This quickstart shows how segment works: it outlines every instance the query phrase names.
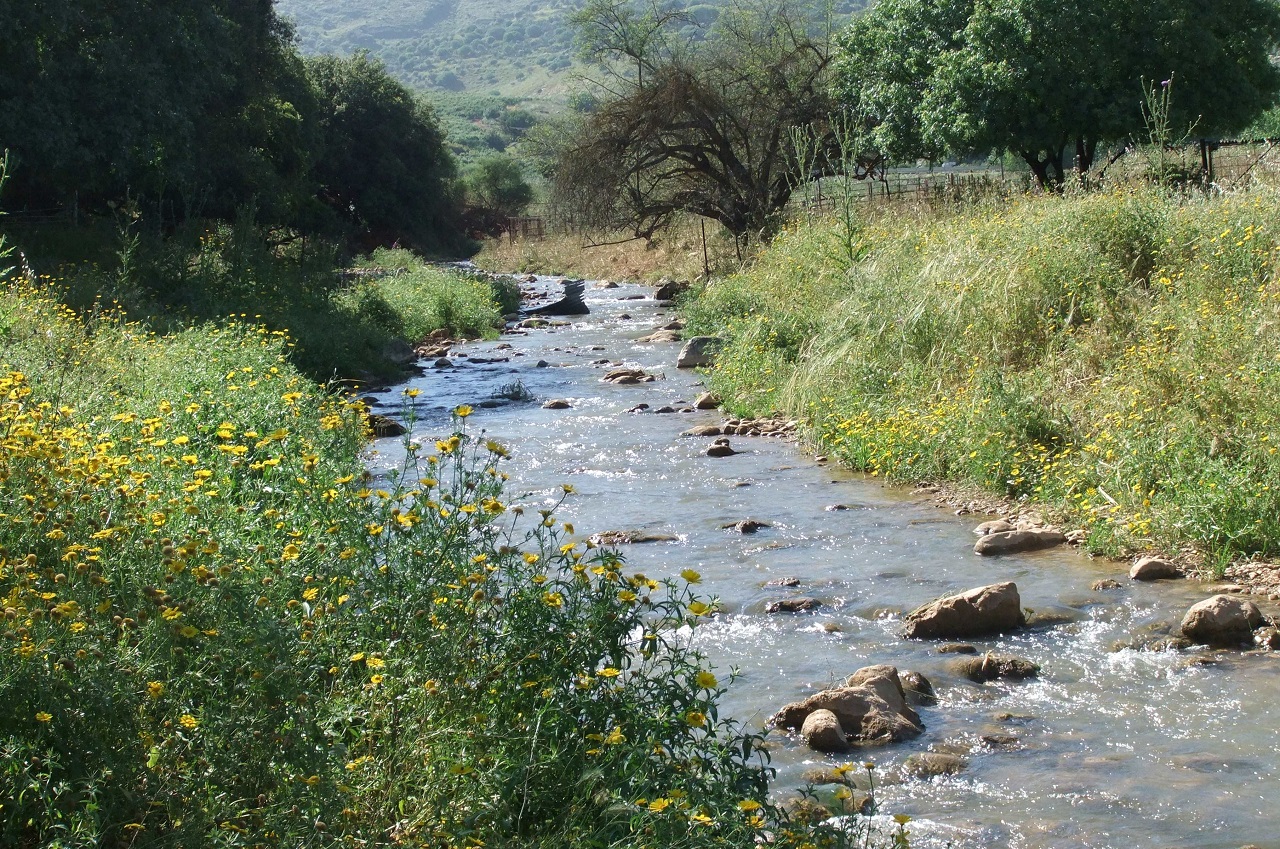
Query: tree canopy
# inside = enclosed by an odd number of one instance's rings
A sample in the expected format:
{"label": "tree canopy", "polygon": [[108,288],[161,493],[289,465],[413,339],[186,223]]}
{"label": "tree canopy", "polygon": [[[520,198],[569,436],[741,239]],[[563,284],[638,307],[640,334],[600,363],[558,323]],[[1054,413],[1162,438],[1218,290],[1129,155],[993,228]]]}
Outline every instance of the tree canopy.
{"label": "tree canopy", "polygon": [[192,217],[231,217],[250,207],[263,223],[331,234],[339,221],[343,234],[361,239],[404,239],[425,246],[457,245],[461,229],[452,186],[455,171],[432,112],[368,58],[303,60],[294,44],[291,26],[276,15],[272,0],[120,0],[116,2],[0,0],[5,31],[0,43],[0,148],[11,151],[11,181],[4,200],[11,208],[44,209],[76,205],[89,213],[127,199],[164,225]]}
{"label": "tree canopy", "polygon": [[767,0],[722,11],[701,40],[691,41],[679,34],[689,16],[657,4],[646,6],[632,0],[591,0],[576,19],[583,55],[600,69],[596,109],[583,117],[576,135],[563,151],[554,177],[558,200],[576,207],[580,223],[603,228],[631,228],[637,235],[651,237],[681,211],[717,220],[738,237],[768,230],[802,177],[790,149],[791,130],[823,124],[832,109],[825,76],[829,58],[826,21],[798,3]]}
{"label": "tree canopy", "polygon": [[838,37],[833,65],[837,95],[868,127],[868,140],[893,158],[936,157],[943,151],[984,153],[1003,149],[1020,155],[1042,183],[1062,183],[1066,168],[1089,169],[1099,144],[1141,134],[1144,88],[1176,76],[1179,86],[1171,102],[1170,123],[1206,136],[1240,130],[1273,101],[1280,88],[1280,74],[1269,57],[1280,42],[1280,12],[1273,0],[1154,0],[1137,4],[1123,0],[1086,0],[1070,4],[1037,0],[880,0]]}

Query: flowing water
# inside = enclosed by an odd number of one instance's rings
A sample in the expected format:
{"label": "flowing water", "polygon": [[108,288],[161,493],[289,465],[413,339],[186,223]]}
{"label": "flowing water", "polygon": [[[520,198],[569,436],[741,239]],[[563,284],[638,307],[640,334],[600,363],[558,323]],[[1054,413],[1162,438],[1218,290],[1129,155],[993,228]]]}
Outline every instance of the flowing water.
{"label": "flowing water", "polygon": [[[1196,582],[1131,583],[1118,565],[1065,550],[984,559],[972,554],[974,518],[957,517],[922,496],[817,462],[790,442],[767,438],[731,437],[739,455],[717,459],[704,456],[709,440],[678,436],[689,426],[720,422],[719,413],[629,413],[635,405],[686,407],[701,390],[695,373],[673,368],[679,344],[637,344],[633,340],[672,318],[644,287],[590,288],[590,314],[560,326],[466,346],[454,369],[432,370],[378,397],[394,411],[405,387],[420,388],[416,436],[433,438],[449,431],[449,410],[460,403],[478,405],[519,381],[537,400],[479,407],[469,423],[512,448],[510,496],[535,507],[556,502],[564,482],[578,490],[556,514],[583,534],[619,528],[674,535],[677,540],[624,547],[630,568],[660,578],[691,567],[704,575],[700,590],[721,600],[723,611],[697,632],[696,642],[720,670],[740,670],[721,709],[756,729],[777,709],[870,664],[886,663],[924,673],[938,690],[939,704],[919,709],[927,732],[908,743],[856,751],[843,759],[876,761],[881,809],[913,816],[913,846],[1106,847],[1280,847],[1280,656],[1227,652],[1202,665],[1209,653],[1115,649],[1117,644],[1178,619],[1206,591]],[[955,655],[939,655],[935,643],[902,640],[899,614],[944,594],[1005,580],[1016,581],[1024,606],[1060,619],[1055,626],[972,643],[1040,663],[1040,677],[1027,682],[974,685],[947,671]],[[839,763],[775,732],[772,753],[778,791],[804,784],[804,774]],[[963,754],[967,767],[957,775],[928,779],[903,778],[897,768],[908,755],[923,750]],[[665,379],[628,387],[602,383],[607,363],[641,366]],[[818,598],[824,606],[811,614],[765,615],[766,602],[798,593]],[[771,525],[751,536],[724,527],[749,517]],[[382,442],[373,465],[395,463],[396,443]],[[1110,576],[1123,582],[1119,590],[1091,591],[1091,583]],[[764,585],[783,576],[800,579],[795,591]],[[569,410],[541,409],[541,400],[569,399]],[[1006,736],[996,747],[982,740],[993,734]]]}

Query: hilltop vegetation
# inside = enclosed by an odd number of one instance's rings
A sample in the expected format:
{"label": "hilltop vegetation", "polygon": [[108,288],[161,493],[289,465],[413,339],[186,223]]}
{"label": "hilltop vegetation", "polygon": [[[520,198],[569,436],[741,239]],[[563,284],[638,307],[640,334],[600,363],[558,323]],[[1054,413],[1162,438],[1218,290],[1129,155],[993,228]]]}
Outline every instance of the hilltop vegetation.
{"label": "hilltop vegetation", "polygon": [[[574,66],[574,33],[568,18],[582,5],[580,0],[376,0],[357,4],[341,0],[278,0],[279,11],[295,22],[301,47],[306,53],[346,53],[362,49],[383,60],[394,76],[419,89],[564,99],[572,88],[569,72]],[[699,3],[682,0],[663,4],[687,10],[695,22],[685,26],[683,36],[698,39],[702,27],[710,25],[733,0],[705,0]],[[838,0],[833,4],[838,13],[847,14],[864,4],[859,0]]]}

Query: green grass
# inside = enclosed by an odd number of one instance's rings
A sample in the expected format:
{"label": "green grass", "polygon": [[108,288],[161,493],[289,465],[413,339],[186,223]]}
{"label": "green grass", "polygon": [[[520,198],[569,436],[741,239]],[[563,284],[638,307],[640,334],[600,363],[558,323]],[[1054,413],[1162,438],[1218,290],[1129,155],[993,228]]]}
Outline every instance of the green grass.
{"label": "green grass", "polygon": [[236,223],[195,222],[164,238],[133,225],[122,227],[98,220],[81,227],[62,225],[14,232],[28,250],[32,266],[58,290],[58,298],[80,312],[93,313],[113,304],[145,319],[149,329],[163,333],[202,322],[246,321],[289,333],[288,357],[303,373],[317,380],[355,380],[367,383],[389,382],[405,374],[400,352],[440,329],[459,339],[495,336],[503,314],[518,308],[518,291],[511,281],[489,281],[464,272],[432,266],[407,251],[381,251],[374,256],[404,273],[377,277],[345,277],[338,272],[340,256],[333,246],[320,240],[290,240],[287,233],[267,232],[247,220]]}
{"label": "green grass", "polygon": [[712,375],[713,387],[744,413],[780,410],[807,418],[815,440],[852,467],[896,481],[948,480],[1047,505],[1063,524],[1086,529],[1091,548],[1111,554],[1194,545],[1212,570],[1234,558],[1280,555],[1277,435],[1280,418],[1280,344],[1269,330],[1280,317],[1280,294],[1274,279],[1280,197],[1267,187],[1227,197],[1181,197],[1141,188],[1077,197],[1030,197],[949,214],[909,213],[791,228],[748,271],[712,286],[690,311],[697,330],[727,334],[732,341]]}

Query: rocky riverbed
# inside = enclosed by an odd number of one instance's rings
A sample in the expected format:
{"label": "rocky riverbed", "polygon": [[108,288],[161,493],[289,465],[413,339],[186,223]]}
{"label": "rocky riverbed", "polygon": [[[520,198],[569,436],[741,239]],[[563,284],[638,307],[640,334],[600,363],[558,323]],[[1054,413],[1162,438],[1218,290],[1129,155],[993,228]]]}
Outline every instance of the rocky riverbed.
{"label": "rocky riverbed", "polygon": [[[796,443],[794,422],[730,422],[703,399],[696,372],[675,367],[683,343],[677,318],[644,286],[587,284],[585,317],[512,326],[501,341],[449,346],[411,386],[421,390],[413,433],[428,438],[447,432],[449,408],[464,402],[478,408],[469,422],[512,447],[511,495],[531,507],[551,506],[569,482],[579,491],[558,510],[582,535],[624,550],[632,566],[657,577],[695,570],[718,610],[693,637],[721,671],[739,669],[722,708],[753,728],[769,726],[778,793],[832,773],[843,761],[874,761],[882,809],[914,816],[912,846],[1280,846],[1271,824],[1280,805],[1280,655],[1269,647],[1267,625],[1244,605],[1256,604],[1260,618],[1277,614],[1268,593],[1180,578],[1187,563],[1175,557],[1172,577],[1135,581],[1129,564],[1087,558],[1071,545],[1071,528],[1053,528],[1027,510],[933,487],[896,489],[820,462]],[[999,622],[962,634],[949,627],[904,637],[938,600],[1003,586]],[[1211,601],[1206,621],[1240,613],[1249,627],[1212,640],[1184,624],[1192,606]],[[849,698],[823,696],[844,689],[877,706],[880,718],[848,713]],[[402,395],[398,387],[378,395],[378,413],[395,418]],[[395,464],[397,442],[380,441],[373,467]],[[797,721],[777,719],[792,705],[826,701]],[[555,294],[556,282],[539,278],[528,285]]]}

